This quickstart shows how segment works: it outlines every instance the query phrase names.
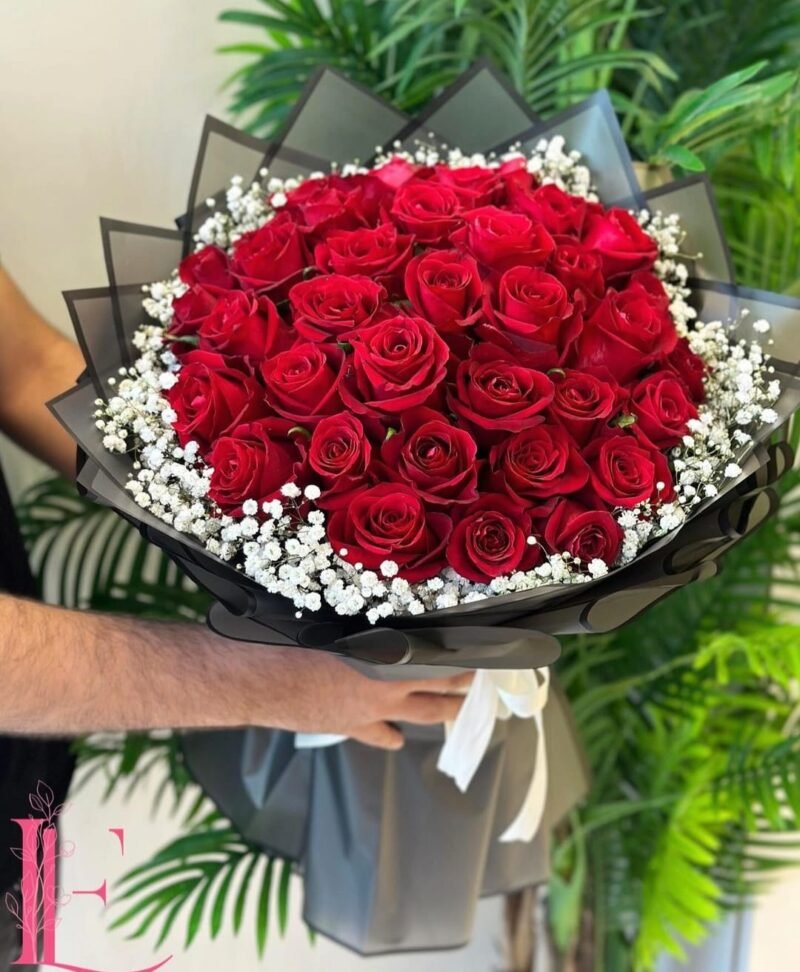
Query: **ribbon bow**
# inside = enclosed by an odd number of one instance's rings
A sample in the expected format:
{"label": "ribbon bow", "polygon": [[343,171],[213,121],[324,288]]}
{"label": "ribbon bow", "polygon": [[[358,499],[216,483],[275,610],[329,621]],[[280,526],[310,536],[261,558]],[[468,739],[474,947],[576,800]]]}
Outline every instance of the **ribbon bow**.
{"label": "ribbon bow", "polygon": [[[537,736],[534,772],[519,814],[500,837],[501,842],[530,841],[537,832],[544,812],[548,781],[548,772],[543,721],[543,711],[548,699],[550,675],[548,668],[525,670],[478,670],[457,717],[446,729],[446,739],[437,763],[438,770],[452,778],[462,792],[466,791],[488,748],[497,718],[505,720],[512,716],[534,720]],[[335,745],[347,737],[330,734],[297,734],[295,743],[298,748],[311,748]]]}
{"label": "ribbon bow", "polygon": [[527,792],[517,816],[499,838],[502,842],[530,841],[537,832],[544,812],[548,781],[548,772],[543,720],[543,711],[548,699],[550,675],[548,668],[525,670],[478,670],[456,720],[447,727],[446,740],[438,759],[437,768],[452,779],[462,792],[466,791],[488,748],[497,719],[506,720],[512,715],[525,719],[533,718],[537,732],[534,772]]}

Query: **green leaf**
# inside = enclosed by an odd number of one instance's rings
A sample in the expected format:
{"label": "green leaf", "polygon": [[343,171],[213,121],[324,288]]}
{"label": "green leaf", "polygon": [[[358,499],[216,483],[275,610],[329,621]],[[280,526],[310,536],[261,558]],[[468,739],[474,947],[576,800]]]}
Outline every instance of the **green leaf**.
{"label": "green leaf", "polygon": [[266,863],[264,871],[256,916],[256,937],[258,956],[263,957],[268,935],[271,890],[274,866],[274,860],[270,858]]}
{"label": "green leaf", "polygon": [[290,883],[292,875],[292,865],[288,860],[284,860],[282,864],[278,893],[278,925],[281,936],[285,935],[288,926],[289,914],[289,899]]}
{"label": "green leaf", "polygon": [[661,151],[660,155],[662,160],[670,164],[677,165],[688,171],[705,171],[705,165],[701,158],[684,146],[675,145],[668,147]]}

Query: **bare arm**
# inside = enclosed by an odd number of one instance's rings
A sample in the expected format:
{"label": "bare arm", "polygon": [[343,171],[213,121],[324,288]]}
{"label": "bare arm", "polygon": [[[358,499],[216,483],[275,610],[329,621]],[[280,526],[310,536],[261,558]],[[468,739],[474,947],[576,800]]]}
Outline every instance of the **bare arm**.
{"label": "bare arm", "polygon": [[106,730],[262,726],[289,730],[340,733],[369,744],[392,749],[402,745],[402,736],[391,722],[439,723],[454,718],[463,699],[455,693],[469,682],[464,676],[411,682],[373,682],[326,652],[244,644],[221,639],[200,625],[147,622],[121,617],[64,610],[0,595],[0,732],[58,735]]}
{"label": "bare arm", "polygon": [[75,472],[76,447],[73,441],[48,411],[45,402],[71,387],[83,368],[83,358],[77,346],[52,327],[37,313],[4,270],[0,266],[0,428],[27,450],[67,476],[72,477]]}

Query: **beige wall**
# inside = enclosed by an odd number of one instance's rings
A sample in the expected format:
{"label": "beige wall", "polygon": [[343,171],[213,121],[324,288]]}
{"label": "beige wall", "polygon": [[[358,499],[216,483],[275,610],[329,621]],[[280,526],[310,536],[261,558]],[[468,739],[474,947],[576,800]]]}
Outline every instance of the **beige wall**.
{"label": "beige wall", "polygon": [[[241,29],[216,22],[224,3],[213,0],[0,0],[0,256],[37,306],[57,325],[71,331],[61,294],[64,289],[102,285],[105,281],[98,225],[99,215],[166,225],[180,210],[185,200],[199,133],[206,113],[222,114],[226,99],[220,87],[239,61],[214,54],[215,47],[242,39]],[[2,450],[12,487],[18,488],[41,471],[16,451]]]}

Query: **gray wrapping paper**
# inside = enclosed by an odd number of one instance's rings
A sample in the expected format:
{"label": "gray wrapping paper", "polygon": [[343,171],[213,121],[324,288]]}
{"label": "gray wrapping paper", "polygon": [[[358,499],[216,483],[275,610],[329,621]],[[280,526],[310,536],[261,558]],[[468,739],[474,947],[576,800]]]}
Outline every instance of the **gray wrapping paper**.
{"label": "gray wrapping paper", "polygon": [[[312,928],[362,954],[457,947],[469,941],[478,898],[537,884],[547,879],[551,828],[588,792],[589,776],[563,694],[555,688],[545,710],[544,721],[550,783],[543,825],[531,843],[501,843],[499,837],[515,816],[535,770],[536,728],[532,720],[511,719],[497,723],[487,754],[465,794],[435,767],[445,735],[440,727],[402,726],[407,744],[398,752],[384,752],[350,741],[319,749],[295,749],[293,734],[260,729],[189,733],[182,742],[188,769],[199,779],[214,778],[214,797],[224,815],[236,821],[244,837],[276,855],[294,861],[304,880],[304,918]],[[372,677],[426,677],[438,674],[436,668],[359,668]]]}

